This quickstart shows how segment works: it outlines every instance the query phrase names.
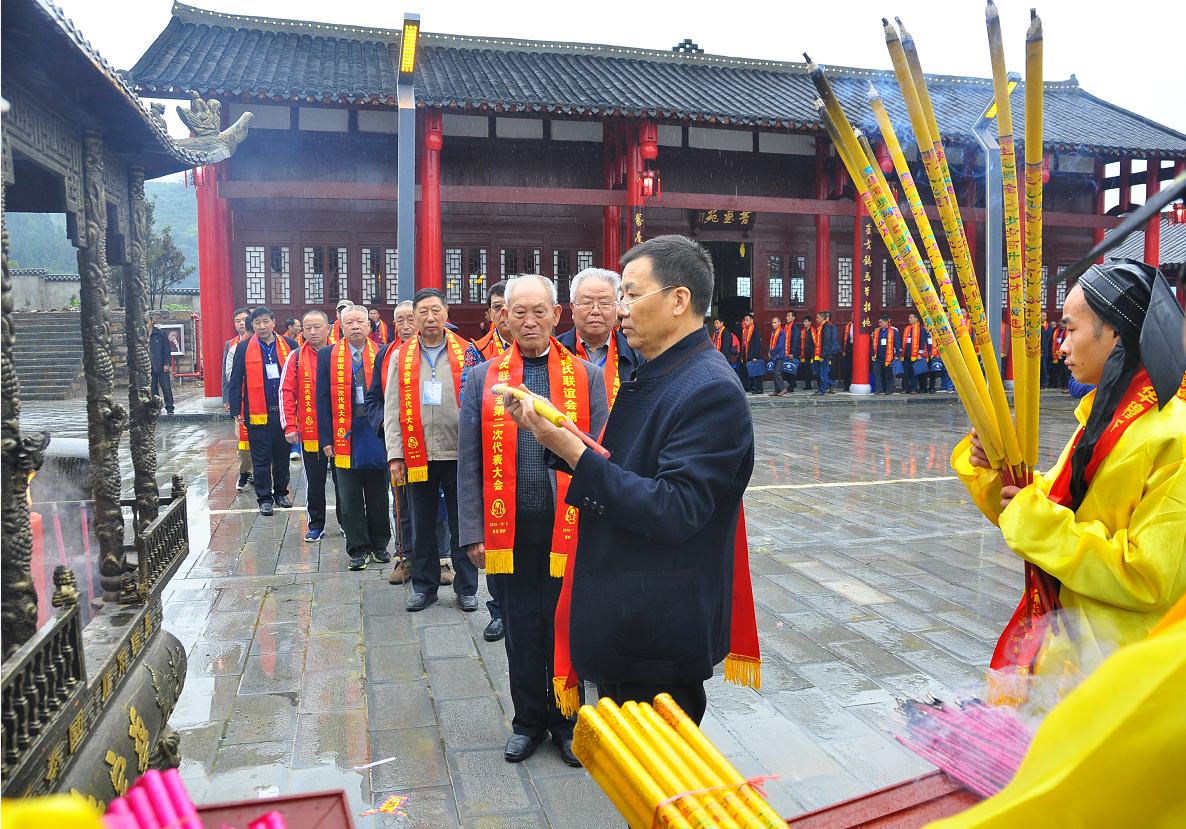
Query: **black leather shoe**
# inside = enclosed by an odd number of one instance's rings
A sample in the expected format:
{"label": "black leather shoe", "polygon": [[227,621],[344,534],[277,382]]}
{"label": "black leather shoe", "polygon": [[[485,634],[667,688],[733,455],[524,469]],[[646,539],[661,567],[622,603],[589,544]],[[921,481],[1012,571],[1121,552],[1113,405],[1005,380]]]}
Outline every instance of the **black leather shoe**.
{"label": "black leather shoe", "polygon": [[263,502],[259,504],[259,514],[265,516],[272,516],[274,513],[273,503],[269,501],[267,502]]}
{"label": "black leather shoe", "polygon": [[494,642],[503,638],[504,634],[504,627],[502,618],[492,618],[484,630],[483,636],[486,642]]}
{"label": "black leather shoe", "polygon": [[478,601],[476,596],[459,596],[457,599],[457,604],[460,609],[465,612],[475,612],[478,608]]}
{"label": "black leather shoe", "polygon": [[276,497],[275,502],[276,506],[283,508],[290,508],[293,506],[292,502],[287,495],[284,495]]}
{"label": "black leather shoe", "polygon": [[572,737],[569,736],[563,739],[552,738],[553,743],[557,746],[561,758],[564,763],[571,767],[581,767],[581,763],[572,750]]}
{"label": "black leather shoe", "polygon": [[436,594],[431,595],[420,593],[413,593],[406,603],[405,608],[406,612],[416,612],[424,609],[436,602],[438,598]]}
{"label": "black leather shoe", "polygon": [[534,754],[537,747],[546,739],[546,734],[535,737],[515,734],[509,739],[505,747],[504,758],[509,762],[515,763],[522,762]]}

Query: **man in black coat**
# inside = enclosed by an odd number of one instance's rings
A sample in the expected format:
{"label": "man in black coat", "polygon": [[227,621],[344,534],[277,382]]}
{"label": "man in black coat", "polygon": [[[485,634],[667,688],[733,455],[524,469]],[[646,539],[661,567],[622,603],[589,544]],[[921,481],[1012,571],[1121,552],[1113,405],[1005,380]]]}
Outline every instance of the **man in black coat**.
{"label": "man in black coat", "polygon": [[522,428],[527,428],[555,455],[557,464],[574,471],[566,502],[580,510],[579,536],[571,588],[570,649],[572,667],[583,680],[597,682],[599,694],[620,703],[630,700],[651,702],[657,694],[667,692],[698,723],[707,707],[703,684],[730,650],[734,551],[739,508],[754,465],[754,440],[750,408],[738,378],[702,324],[713,294],[712,260],[702,247],[681,236],[660,236],[638,245],[623,256],[622,328],[632,346],[646,359],[620,391],[601,441],[611,454],[608,459],[586,448],[580,440],[515,402],[508,409]]}
{"label": "man in black coat", "polygon": [[155,313],[149,315],[148,322],[151,331],[149,339],[149,353],[152,373],[151,394],[156,397],[159,389],[162,395],[167,414],[174,415],[174,399],[171,385],[172,367],[172,349],[167,336],[158,324],[159,316]]}
{"label": "man in black coat", "polygon": [[820,310],[817,314],[819,337],[817,359],[814,366],[818,387],[815,395],[823,395],[834,391],[835,381],[831,379],[830,372],[834,351],[836,347],[836,330],[830,319],[830,312]]}

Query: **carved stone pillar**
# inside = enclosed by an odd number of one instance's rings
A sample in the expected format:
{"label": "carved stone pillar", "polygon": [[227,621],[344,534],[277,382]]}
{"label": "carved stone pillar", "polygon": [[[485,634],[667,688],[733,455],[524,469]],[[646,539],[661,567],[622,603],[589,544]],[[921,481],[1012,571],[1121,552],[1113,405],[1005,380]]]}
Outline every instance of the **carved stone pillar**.
{"label": "carved stone pillar", "polygon": [[8,265],[9,245],[3,201],[4,186],[0,184],[0,306],[2,310],[2,327],[0,331],[0,373],[2,377],[2,393],[0,397],[0,501],[2,505],[2,539],[0,543],[0,628],[5,659],[36,633],[38,599],[30,571],[32,540],[26,494],[29,474],[42,466],[42,451],[48,442],[48,434],[42,433],[24,439],[20,433],[19,414],[20,383],[15,370],[12,352],[14,340],[12,285]]}
{"label": "carved stone pillar", "polygon": [[137,507],[135,514],[139,522],[135,528],[137,532],[157,518],[159,508],[159,493],[156,481],[157,462],[155,448],[155,428],[159,415],[161,399],[150,395],[151,365],[149,350],[149,332],[145,318],[148,309],[146,252],[147,232],[143,169],[132,167],[129,176],[130,218],[128,240],[130,265],[125,268],[124,286],[125,298],[125,323],[129,388],[130,447],[134,470],[134,485]]}
{"label": "carved stone pillar", "polygon": [[120,505],[121,483],[117,453],[119,441],[128,416],[125,409],[114,401],[114,375],[111,357],[111,339],[106,252],[106,200],[103,171],[104,163],[102,138],[97,133],[84,133],[83,148],[83,196],[85,217],[84,246],[78,253],[80,284],[81,323],[87,393],[88,433],[91,477],[95,508],[95,531],[99,543],[101,583],[106,601],[118,601],[121,590],[121,578],[127,569],[124,551],[124,522]]}

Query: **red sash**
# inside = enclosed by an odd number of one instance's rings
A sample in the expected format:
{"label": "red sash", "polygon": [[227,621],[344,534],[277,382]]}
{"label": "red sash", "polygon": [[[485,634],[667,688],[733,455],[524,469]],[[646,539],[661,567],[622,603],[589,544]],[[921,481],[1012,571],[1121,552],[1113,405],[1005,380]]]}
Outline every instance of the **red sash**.
{"label": "red sash", "polygon": [[[249,440],[246,428],[246,420],[238,424],[238,450],[249,450]],[[226,342],[227,348],[233,347],[252,336],[245,333],[232,338]]]}
{"label": "red sash", "polygon": [[1060,326],[1051,335],[1052,344],[1051,351],[1052,361],[1057,362],[1061,360],[1060,350],[1063,342],[1066,336],[1066,330]]}
{"label": "red sash", "polygon": [[[606,389],[608,405],[611,412],[621,384],[618,369],[618,354],[616,346],[616,333],[611,330],[607,343],[607,355],[603,369],[603,379]],[[576,355],[591,363],[578,333],[576,337]]]}
{"label": "red sash", "polygon": [[908,338],[909,359],[912,363],[920,358],[920,353],[925,354],[925,350],[920,352],[921,338],[921,327],[919,323],[915,323],[907,326],[904,330],[904,343]]}
{"label": "red sash", "polygon": [[328,343],[333,344],[341,339],[341,334],[340,321],[335,321],[332,325]]}
{"label": "red sash", "polygon": [[750,358],[750,350],[755,326],[742,324],[742,341],[745,347],[743,358],[747,362]]}
{"label": "red sash", "polygon": [[[895,329],[891,326],[886,329],[887,336],[886,351],[884,361],[884,365],[891,365],[894,358]],[[871,343],[871,354],[875,362],[881,329],[876,329],[870,333]]]}
{"label": "red sash", "polygon": [[[500,382],[517,388],[523,381],[523,361],[517,345],[512,345],[487,372],[482,407],[482,446],[485,468],[483,501],[486,511],[484,538],[487,574],[513,573],[513,547],[515,534],[517,426],[505,410],[501,396],[492,394],[492,387]],[[587,374],[582,363],[553,338],[548,356],[549,387],[553,405],[567,416],[578,428],[587,433],[590,428],[590,416]],[[575,551],[578,511],[564,503],[571,476],[557,471],[556,513],[550,558],[550,574],[555,577],[562,577],[571,552]]]}
{"label": "red sash", "polygon": [[806,360],[806,350],[808,335],[810,328],[804,325],[805,326],[801,326],[800,349],[799,357],[801,362]]}
{"label": "red sash", "polygon": [[304,450],[311,452],[319,452],[319,446],[316,413],[315,395],[317,363],[317,350],[306,343],[299,350],[296,358],[298,370],[297,383],[298,392],[297,403],[297,422]]}
{"label": "red sash", "polygon": [[[401,408],[399,420],[404,446],[404,459],[407,469],[407,482],[422,482],[428,480],[427,451],[424,438],[420,394],[420,377],[421,367],[419,333],[399,349],[398,367],[399,373]],[[446,329],[445,334],[449,363],[452,372],[456,402],[460,405],[461,378],[464,353],[461,339]]]}
{"label": "red sash", "polygon": [[772,330],[768,350],[770,358],[774,360],[778,338],[781,333],[781,327],[776,330]]}
{"label": "red sash", "polygon": [[[1058,582],[1039,568],[1027,562],[1025,566],[1025,589],[1022,599],[999,639],[990,662],[991,669],[985,691],[985,700],[994,705],[1017,705],[1028,699],[1028,682],[1049,628],[1055,636],[1060,634],[1056,613],[1061,607],[1058,597]],[[1116,418],[1096,443],[1085,474],[1086,482],[1090,483],[1099,467],[1129,426],[1157,403],[1157,397],[1146,371],[1140,368],[1117,407]],[[1048,499],[1070,509],[1072,501],[1069,488],[1071,477],[1071,458],[1084,430],[1081,425],[1073,436],[1066,460],[1052,484],[1048,495]],[[1177,395],[1186,395],[1186,380]]]}
{"label": "red sash", "polygon": [[[353,419],[353,364],[349,342],[343,338],[333,346],[330,362],[330,402],[335,456],[334,465],[340,468],[352,468],[352,450],[351,431]],[[368,338],[365,342],[362,353],[362,361],[366,388],[370,386],[377,348],[374,342]]]}
{"label": "red sash", "polygon": [[821,339],[822,325],[818,326],[812,328],[812,362],[820,361],[821,356]]}
{"label": "red sash", "polygon": [[[265,396],[263,346],[256,334],[247,341],[245,359],[247,394],[244,410],[241,414],[247,415],[250,425],[259,425],[266,424],[268,419],[267,405]],[[277,370],[283,366],[291,351],[284,337],[277,335],[272,343],[276,350]]]}
{"label": "red sash", "polygon": [[[725,660],[725,678],[727,682],[759,689],[761,685],[760,669],[761,661],[749,563],[749,553],[743,505],[739,513],[735,537],[731,616],[730,651]],[[571,665],[570,642],[570,619],[571,595],[575,558],[575,554],[568,556],[565,564],[564,577],[555,618],[555,636],[553,685],[558,707],[565,716],[572,716],[579,707],[579,678]]]}
{"label": "red sash", "polygon": [[384,353],[381,366],[381,372],[380,377],[381,389],[385,396],[389,367],[393,356],[398,352],[399,348],[403,343],[397,338]]}
{"label": "red sash", "polygon": [[722,341],[722,335],[724,331],[723,327],[715,331],[714,330],[713,339],[714,347],[719,351],[721,351]]}
{"label": "red sash", "polygon": [[495,330],[491,331],[481,339],[474,341],[474,345],[482,356],[484,360],[492,359],[505,351],[502,341]]}

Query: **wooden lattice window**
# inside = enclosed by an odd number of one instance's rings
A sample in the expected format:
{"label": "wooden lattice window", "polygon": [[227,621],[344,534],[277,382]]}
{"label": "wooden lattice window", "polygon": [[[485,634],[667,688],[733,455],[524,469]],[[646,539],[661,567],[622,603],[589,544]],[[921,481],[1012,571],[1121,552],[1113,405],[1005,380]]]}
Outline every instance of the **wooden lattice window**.
{"label": "wooden lattice window", "polygon": [[777,307],[783,306],[785,301],[784,290],[784,257],[780,255],[767,256],[768,293],[768,306]]}
{"label": "wooden lattice window", "polygon": [[466,261],[466,272],[468,283],[469,302],[475,304],[484,304],[486,300],[487,268],[487,255],[485,249],[469,249]]}
{"label": "wooden lattice window", "polygon": [[462,248],[446,248],[444,252],[444,275],[446,300],[448,304],[458,304],[462,303],[463,281],[463,264],[464,252]]}
{"label": "wooden lattice window", "polygon": [[289,246],[271,246],[269,253],[269,264],[271,287],[271,301],[274,305],[283,306],[291,305],[290,252]]}
{"label": "wooden lattice window", "polygon": [[386,269],[386,279],[385,300],[387,304],[392,305],[398,304],[399,298],[399,278],[398,255],[397,249],[387,247],[384,254]]}
{"label": "wooden lattice window", "polygon": [[251,305],[262,305],[266,303],[267,271],[265,264],[266,248],[262,246],[246,246],[246,304]]}
{"label": "wooden lattice window", "polygon": [[839,256],[837,262],[837,306],[843,308],[851,308],[853,299],[853,258],[849,256]]}
{"label": "wooden lattice window", "polygon": [[788,302],[791,307],[805,307],[806,261],[806,256],[789,256],[788,260],[789,272],[789,281]]}

